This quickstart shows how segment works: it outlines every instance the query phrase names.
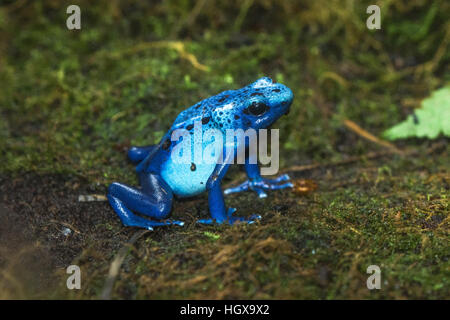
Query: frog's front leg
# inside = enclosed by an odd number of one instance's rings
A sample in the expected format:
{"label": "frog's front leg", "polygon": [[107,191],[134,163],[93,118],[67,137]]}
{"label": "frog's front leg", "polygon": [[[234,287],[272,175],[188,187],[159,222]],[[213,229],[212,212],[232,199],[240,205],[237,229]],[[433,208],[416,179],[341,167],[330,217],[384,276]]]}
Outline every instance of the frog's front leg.
{"label": "frog's front leg", "polygon": [[207,187],[208,195],[209,208],[212,219],[203,219],[198,221],[199,223],[210,224],[215,222],[221,224],[227,222],[233,224],[237,221],[252,223],[256,220],[262,217],[259,215],[253,215],[249,217],[235,217],[231,215],[237,210],[234,208],[229,208],[227,211],[225,204],[220,182],[228,169],[229,164],[218,164],[217,165],[213,173],[209,179],[206,186]]}
{"label": "frog's front leg", "polygon": [[139,175],[141,188],[135,188],[116,182],[111,184],[108,189],[108,199],[111,205],[125,226],[130,226],[139,227],[152,230],[154,226],[159,226],[173,224],[182,225],[185,223],[178,221],[156,221],[143,218],[133,213],[136,212],[159,220],[166,219],[171,210],[173,195],[172,191],[166,182],[158,175],[154,174],[143,173]]}
{"label": "frog's front leg", "polygon": [[290,188],[294,185],[290,182],[279,184],[282,182],[289,181],[290,177],[286,174],[280,176],[274,179],[270,179],[264,178],[260,175],[260,169],[258,164],[252,164],[248,163],[248,159],[246,159],[245,168],[248,178],[249,179],[236,187],[225,189],[223,194],[227,194],[245,191],[249,189],[253,190],[258,194],[259,198],[263,198],[268,197],[264,190],[275,190],[279,189]]}

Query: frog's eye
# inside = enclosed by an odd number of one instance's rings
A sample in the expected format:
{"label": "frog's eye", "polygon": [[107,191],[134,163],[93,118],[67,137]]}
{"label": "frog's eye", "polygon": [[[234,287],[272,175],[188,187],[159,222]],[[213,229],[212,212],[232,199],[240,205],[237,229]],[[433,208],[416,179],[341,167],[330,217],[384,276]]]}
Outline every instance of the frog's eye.
{"label": "frog's eye", "polygon": [[252,115],[257,116],[261,115],[267,111],[269,109],[267,105],[261,102],[253,102],[248,108],[248,112]]}

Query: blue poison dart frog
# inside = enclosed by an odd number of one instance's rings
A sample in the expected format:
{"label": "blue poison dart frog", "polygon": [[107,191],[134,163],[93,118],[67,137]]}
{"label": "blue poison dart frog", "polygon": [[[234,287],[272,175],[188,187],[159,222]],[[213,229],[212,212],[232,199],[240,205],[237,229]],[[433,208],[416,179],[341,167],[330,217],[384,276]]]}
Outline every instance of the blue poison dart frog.
{"label": "blue poison dart frog", "polygon": [[[141,186],[137,188],[115,182],[109,186],[107,196],[111,205],[120,218],[124,225],[146,228],[152,231],[152,227],[172,224],[183,225],[181,221],[167,220],[174,197],[191,197],[207,191],[211,219],[203,219],[197,221],[206,224],[227,222],[231,224],[237,221],[251,223],[260,218],[259,214],[246,217],[236,217],[232,215],[236,210],[232,208],[226,208],[221,187],[221,181],[232,162],[223,155],[232,154],[225,151],[227,144],[220,150],[223,161],[194,163],[180,162],[173,160],[177,157],[171,157],[171,152],[183,139],[172,139],[172,133],[177,129],[185,129],[185,133],[194,137],[191,141],[192,149],[200,147],[204,150],[208,141],[195,139],[196,124],[201,124],[199,132],[203,133],[209,129],[218,129],[225,138],[227,129],[263,129],[268,127],[283,115],[288,113],[293,99],[293,92],[283,84],[275,83],[270,78],[264,77],[251,84],[240,89],[226,91],[197,103],[179,114],[172,126],[157,145],[141,147],[132,147],[128,152],[129,159],[137,165],[136,170]],[[261,176],[258,164],[248,160],[247,154],[244,165],[249,180],[236,187],[224,190],[225,194],[252,189],[261,198],[266,196],[265,190],[283,189],[293,186],[286,174],[274,179],[266,179]]]}

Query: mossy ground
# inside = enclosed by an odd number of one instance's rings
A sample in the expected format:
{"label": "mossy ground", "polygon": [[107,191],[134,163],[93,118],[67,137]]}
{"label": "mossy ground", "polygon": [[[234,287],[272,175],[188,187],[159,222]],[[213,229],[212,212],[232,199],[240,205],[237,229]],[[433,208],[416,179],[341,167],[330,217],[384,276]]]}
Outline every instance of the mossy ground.
{"label": "mossy ground", "polygon": [[[108,184],[115,180],[136,185],[134,170],[124,154],[129,146],[157,143],[180,111],[200,100],[224,90],[240,87],[266,75],[289,86],[296,96],[289,116],[280,119],[281,166],[295,179],[308,178],[318,183],[318,190],[303,196],[288,190],[272,192],[262,201],[250,192],[226,197],[227,206],[237,207],[242,215],[261,213],[262,221],[254,225],[224,226],[198,226],[195,219],[208,216],[206,196],[175,202],[173,217],[187,222],[185,227],[159,228],[143,235],[130,247],[110,296],[114,298],[323,298],[449,298],[449,224],[448,215],[449,177],[448,138],[431,141],[410,139],[395,144],[408,155],[389,154],[371,159],[363,158],[371,152],[383,152],[383,147],[367,141],[345,127],[342,120],[349,119],[377,136],[406,117],[428,94],[449,82],[449,5],[444,1],[382,1],[382,31],[368,31],[365,25],[367,3],[358,1],[242,1],[156,1],[152,6],[138,1],[78,1],[82,11],[82,30],[70,31],[65,27],[67,1],[8,1],[0,7],[0,207],[1,213],[0,297],[100,298],[113,258],[137,230],[124,227],[106,202],[77,202],[79,194],[104,194]],[[79,264],[83,273],[82,291],[67,291],[65,266]],[[366,267],[375,264],[382,270],[382,290],[366,289]],[[228,173],[224,184],[245,178],[236,168]],[[314,170],[288,171],[296,165],[320,164]],[[332,165],[356,156],[362,160],[342,165]],[[67,226],[73,231],[67,237],[61,230]]]}

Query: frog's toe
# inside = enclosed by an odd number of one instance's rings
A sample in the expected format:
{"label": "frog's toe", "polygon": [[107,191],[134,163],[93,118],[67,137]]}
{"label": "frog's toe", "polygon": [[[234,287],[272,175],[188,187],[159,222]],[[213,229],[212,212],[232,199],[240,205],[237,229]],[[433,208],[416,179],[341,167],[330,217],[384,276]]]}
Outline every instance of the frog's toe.
{"label": "frog's toe", "polygon": [[201,219],[196,221],[198,222],[196,223],[207,224],[209,225],[214,223],[215,221],[212,219]]}
{"label": "frog's toe", "polygon": [[[259,178],[254,180],[248,180],[238,186],[224,190],[224,195],[245,191],[249,189],[255,191],[258,195],[259,198],[264,198],[268,196],[264,190],[277,190],[287,188],[292,188],[294,183],[288,182],[290,178],[288,174],[284,174],[274,179]],[[281,184],[279,182],[287,182]]]}
{"label": "frog's toe", "polygon": [[237,209],[235,208],[230,207],[227,212],[227,217],[231,217],[234,212],[236,212]]}
{"label": "frog's toe", "polygon": [[173,220],[169,220],[168,223],[169,224],[173,225],[184,226],[184,222],[183,221]]}
{"label": "frog's toe", "polygon": [[256,220],[261,219],[261,216],[255,214],[249,217],[233,217],[232,214],[237,211],[236,210],[235,208],[229,208],[228,211],[227,215],[228,217],[228,222],[231,224],[233,224],[238,221],[241,222],[246,222],[249,224],[254,223]]}
{"label": "frog's toe", "polygon": [[145,229],[152,231],[154,226],[152,222],[143,218],[136,216],[132,217],[128,216],[129,217],[121,217],[120,216],[121,220],[125,226],[133,227],[137,227]]}
{"label": "frog's toe", "polygon": [[281,184],[279,183],[282,182],[289,181],[290,179],[289,175],[288,174],[284,174],[274,179],[269,179],[263,178],[259,181],[253,182],[254,186],[252,187],[260,187],[266,190],[277,190],[287,188],[291,188],[294,186],[292,182],[289,182]]}
{"label": "frog's toe", "polygon": [[228,223],[232,225],[237,222],[245,222],[249,224],[253,224],[256,220],[261,219],[261,216],[256,214],[249,217],[235,217],[231,215],[236,212],[236,208],[229,208],[226,215],[226,219],[221,220],[211,219],[203,219],[197,220],[197,223],[207,224],[211,225],[212,224],[219,224]]}
{"label": "frog's toe", "polygon": [[252,224],[256,221],[261,219],[261,217],[262,216],[255,214],[248,217],[229,217],[228,220],[230,224],[235,224],[236,222],[240,223],[244,222],[245,223]]}
{"label": "frog's toe", "polygon": [[293,183],[289,182],[288,183],[282,184],[274,184],[266,183],[264,187],[265,189],[276,190],[287,188],[292,188],[294,186]]}
{"label": "frog's toe", "polygon": [[265,179],[267,182],[272,183],[277,183],[286,181],[290,180],[290,176],[288,174],[284,174],[274,179]]}
{"label": "frog's toe", "polygon": [[203,219],[197,220],[197,223],[208,224],[213,224],[218,223],[216,224],[221,224],[227,221],[227,218],[231,217],[231,215],[237,210],[234,208],[229,208],[227,211],[226,217],[224,217],[224,219],[217,220],[215,219]]}
{"label": "frog's toe", "polygon": [[244,182],[238,186],[232,188],[228,188],[224,190],[224,194],[227,195],[227,194],[236,193],[248,190],[249,188],[249,181],[246,181]]}
{"label": "frog's toe", "polygon": [[257,193],[259,198],[266,198],[267,196],[267,195],[263,189],[258,187],[254,187],[253,190],[254,191]]}
{"label": "frog's toe", "polygon": [[123,223],[128,226],[138,227],[150,230],[151,232],[153,229],[153,227],[159,226],[176,225],[180,226],[184,226],[184,222],[175,220],[171,220],[159,221],[150,220],[136,216],[132,216],[134,217],[130,217],[127,219],[122,219]]}

